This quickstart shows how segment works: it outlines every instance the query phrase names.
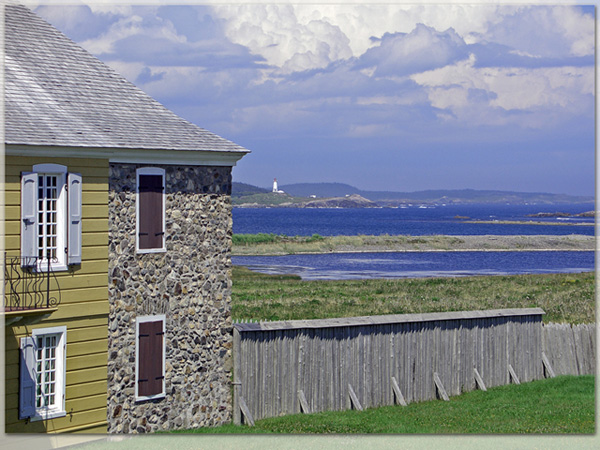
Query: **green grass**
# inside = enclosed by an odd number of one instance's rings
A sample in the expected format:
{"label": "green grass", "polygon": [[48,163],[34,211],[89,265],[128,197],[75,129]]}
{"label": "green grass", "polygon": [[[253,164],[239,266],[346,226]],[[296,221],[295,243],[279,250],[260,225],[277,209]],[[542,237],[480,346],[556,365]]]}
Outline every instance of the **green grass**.
{"label": "green grass", "polygon": [[510,385],[493,388],[486,392],[474,391],[450,398],[449,402],[438,400],[410,404],[406,407],[392,406],[356,411],[327,412],[304,415],[300,414],[258,420],[255,427],[227,425],[219,427],[182,431],[188,433],[224,433],[331,434],[562,434],[593,434],[595,428],[594,376],[562,376],[557,378],[536,381],[519,385]]}
{"label": "green grass", "polygon": [[440,278],[351,280],[335,281],[304,281],[294,275],[268,275],[256,273],[242,267],[233,267],[232,313],[233,319],[277,320],[312,319],[374,315],[539,307],[545,311],[544,322],[575,323],[591,323],[595,321],[595,277],[593,272],[577,274],[550,274]]}

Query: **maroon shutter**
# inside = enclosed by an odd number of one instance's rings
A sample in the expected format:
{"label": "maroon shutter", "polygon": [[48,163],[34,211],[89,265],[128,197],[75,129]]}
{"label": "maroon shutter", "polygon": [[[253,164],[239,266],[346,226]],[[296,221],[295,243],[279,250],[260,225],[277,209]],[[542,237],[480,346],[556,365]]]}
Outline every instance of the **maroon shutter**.
{"label": "maroon shutter", "polygon": [[139,249],[151,249],[163,247],[163,237],[164,233],[163,226],[163,177],[160,175],[139,175],[139,241]]}
{"label": "maroon shutter", "polygon": [[143,322],[139,323],[138,350],[138,396],[149,396],[163,393],[163,380],[164,376],[163,371],[163,321],[156,321],[154,322]]}

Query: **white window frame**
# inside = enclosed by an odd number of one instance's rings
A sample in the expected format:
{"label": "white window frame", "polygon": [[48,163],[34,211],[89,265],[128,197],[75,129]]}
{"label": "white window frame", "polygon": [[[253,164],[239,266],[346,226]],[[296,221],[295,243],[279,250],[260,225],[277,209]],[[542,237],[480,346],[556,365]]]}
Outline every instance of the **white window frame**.
{"label": "white window frame", "polygon": [[[137,316],[136,321],[135,348],[135,402],[163,398],[167,395],[166,394],[166,315],[152,315],[150,316]],[[162,345],[162,373],[163,377],[162,382],[162,392],[160,393],[148,396],[141,396],[138,394],[139,364],[139,327],[140,323],[149,322],[156,322],[158,321],[162,321],[163,334]]]}
{"label": "white window frame", "polygon": [[[67,172],[67,166],[51,163],[32,165],[32,172],[24,173],[21,186],[21,256],[38,258],[35,270],[44,272],[48,270],[48,261],[45,254],[39,259],[40,244],[39,239],[40,214],[39,209],[40,202],[39,191],[39,177],[46,176],[55,176],[57,180],[56,187],[57,191],[56,206],[56,261],[50,265],[52,271],[66,271],[70,265],[81,263],[81,209],[82,205],[81,190],[81,175]],[[24,259],[22,264],[29,266],[31,261]]]}
{"label": "white window frame", "polygon": [[[58,326],[60,327],[42,328],[32,330],[31,337],[21,338],[21,348],[22,356],[21,360],[20,391],[20,396],[25,395],[24,390],[26,382],[33,383],[33,396],[29,393],[29,402],[33,401],[33,405],[29,404],[27,409],[24,408],[23,399],[20,399],[20,419],[28,418],[32,421],[46,420],[66,416],[65,402],[66,380],[66,356],[67,326]],[[45,338],[56,334],[57,338],[56,352],[54,357],[55,365],[55,371],[54,388],[55,402],[51,405],[37,406],[37,395],[38,389],[37,370],[38,354],[37,342],[39,338]],[[30,380],[24,380],[25,375]]]}
{"label": "white window frame", "polygon": [[[144,254],[145,253],[157,253],[166,252],[166,198],[165,169],[156,167],[145,167],[136,169],[136,229],[135,233],[136,237],[136,253]],[[162,241],[162,245],[160,248],[140,249],[139,244],[139,212],[140,202],[138,201],[139,197],[139,181],[140,175],[158,175],[162,177],[162,184],[163,188],[162,197],[162,228],[163,232]]]}

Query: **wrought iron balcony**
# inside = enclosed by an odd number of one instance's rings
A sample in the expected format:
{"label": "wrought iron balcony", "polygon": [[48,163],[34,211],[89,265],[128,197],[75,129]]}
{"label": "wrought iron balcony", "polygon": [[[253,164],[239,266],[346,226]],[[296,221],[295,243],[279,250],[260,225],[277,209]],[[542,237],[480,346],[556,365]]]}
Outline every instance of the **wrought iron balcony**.
{"label": "wrought iron balcony", "polygon": [[17,312],[54,309],[60,304],[61,296],[58,282],[51,265],[56,264],[57,260],[47,259],[40,260],[36,257],[20,257],[8,256],[5,252],[4,257],[5,266],[4,309],[6,314]]}

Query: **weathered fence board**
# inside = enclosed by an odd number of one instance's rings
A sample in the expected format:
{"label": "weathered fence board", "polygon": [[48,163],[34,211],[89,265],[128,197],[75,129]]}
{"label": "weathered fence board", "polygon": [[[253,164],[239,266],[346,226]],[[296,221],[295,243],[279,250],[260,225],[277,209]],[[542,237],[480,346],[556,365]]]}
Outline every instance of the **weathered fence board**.
{"label": "weathered fence board", "polygon": [[[315,320],[234,324],[234,409],[239,407],[241,397],[253,420],[284,414],[347,409],[350,403],[366,408],[394,404],[401,393],[405,403],[435,399],[440,385],[451,396],[478,388],[487,388],[512,382],[509,367],[520,382],[543,378],[545,373],[542,358],[543,350],[556,375],[595,373],[595,329],[593,325],[542,325],[541,317],[545,313],[539,308],[415,314]],[[234,410],[234,422],[242,417]]]}
{"label": "weathered fence board", "polygon": [[580,324],[576,325],[549,323],[544,326],[540,338],[543,351],[556,375],[574,375],[595,374],[596,328],[595,324]]}

